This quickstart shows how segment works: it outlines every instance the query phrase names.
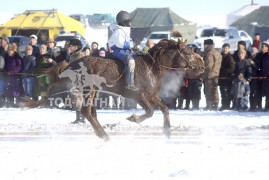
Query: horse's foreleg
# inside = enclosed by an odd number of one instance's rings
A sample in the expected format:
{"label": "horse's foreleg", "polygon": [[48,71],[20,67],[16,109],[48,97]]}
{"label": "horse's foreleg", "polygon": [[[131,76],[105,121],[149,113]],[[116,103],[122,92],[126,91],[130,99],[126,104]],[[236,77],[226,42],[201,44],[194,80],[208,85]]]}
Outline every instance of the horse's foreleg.
{"label": "horse's foreleg", "polygon": [[167,138],[170,138],[171,133],[170,124],[170,120],[168,107],[163,103],[159,97],[155,96],[152,97],[150,102],[154,105],[158,106],[162,112],[163,114],[164,119],[163,132]]}
{"label": "horse's foreleg", "polygon": [[[86,117],[91,124],[93,128],[96,135],[100,138],[105,139],[103,140],[108,141],[109,139],[108,135],[106,133],[100,124],[97,119],[96,108],[92,106],[92,104],[91,103],[87,104],[87,102],[88,98],[85,98],[85,103],[81,110],[82,114]],[[92,100],[89,102],[93,102],[95,95],[95,93],[94,92],[90,98]]]}
{"label": "horse's foreleg", "polygon": [[152,117],[154,112],[154,110],[150,103],[145,96],[143,92],[137,99],[138,104],[146,111],[146,113],[142,115],[138,115],[134,114],[131,116],[127,118],[129,120],[133,122],[139,123],[143,121],[148,118]]}

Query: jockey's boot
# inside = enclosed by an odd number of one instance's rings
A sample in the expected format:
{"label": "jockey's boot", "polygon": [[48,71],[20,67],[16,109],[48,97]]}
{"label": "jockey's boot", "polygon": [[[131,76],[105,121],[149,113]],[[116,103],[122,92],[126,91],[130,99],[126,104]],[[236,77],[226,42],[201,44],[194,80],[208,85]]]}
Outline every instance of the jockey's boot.
{"label": "jockey's boot", "polygon": [[125,78],[126,84],[127,84],[125,88],[129,90],[136,91],[137,91],[140,89],[136,87],[134,83],[134,75],[135,65],[135,61],[132,56],[128,61],[126,68],[125,74]]}
{"label": "jockey's boot", "polygon": [[81,123],[84,124],[85,122],[85,117],[80,113],[82,112],[76,111],[76,120],[70,123],[75,124]]}

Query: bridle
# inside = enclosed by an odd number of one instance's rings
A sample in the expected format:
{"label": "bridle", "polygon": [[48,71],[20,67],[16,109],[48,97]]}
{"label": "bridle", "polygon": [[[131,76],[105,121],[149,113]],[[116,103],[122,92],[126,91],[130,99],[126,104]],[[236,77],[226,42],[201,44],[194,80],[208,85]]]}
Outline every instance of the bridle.
{"label": "bridle", "polygon": [[[182,70],[193,69],[195,68],[191,65],[190,61],[191,59],[191,61],[195,61],[194,60],[197,55],[196,54],[192,55],[191,56],[190,60],[189,61],[186,57],[185,57],[182,52],[183,49],[186,49],[185,48],[179,49],[181,50],[177,49],[177,50],[179,54],[180,58],[184,59],[187,63],[187,66],[185,67],[179,67],[175,68],[162,65],[159,65],[162,67],[166,69],[173,70]],[[174,57],[172,64],[174,63],[175,59]],[[154,58],[149,54],[152,59]]]}

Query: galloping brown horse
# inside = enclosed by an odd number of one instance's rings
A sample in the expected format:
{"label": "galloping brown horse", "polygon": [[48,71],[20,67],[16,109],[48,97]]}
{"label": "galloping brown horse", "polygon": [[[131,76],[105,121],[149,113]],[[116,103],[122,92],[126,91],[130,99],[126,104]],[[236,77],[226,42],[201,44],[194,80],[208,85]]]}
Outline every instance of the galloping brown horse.
{"label": "galloping brown horse", "polygon": [[[135,56],[136,65],[135,72],[135,85],[140,88],[137,92],[131,91],[124,88],[125,84],[123,74],[124,66],[120,61],[111,59],[89,56],[84,57],[70,64],[66,63],[62,63],[50,69],[46,70],[46,72],[50,77],[51,83],[57,83],[67,78],[60,78],[59,75],[62,77],[68,77],[60,75],[60,74],[71,70],[79,74],[82,74],[82,65],[84,65],[84,71],[86,70],[89,75],[93,74],[105,78],[109,86],[103,85],[103,90],[109,91],[123,96],[124,97],[136,99],[139,105],[146,111],[145,114],[139,115],[134,114],[127,118],[133,122],[139,123],[153,116],[154,111],[153,107],[157,107],[162,111],[164,119],[163,133],[169,138],[171,134],[169,112],[167,107],[158,96],[162,81],[165,72],[177,69],[190,69],[198,73],[202,73],[204,70],[204,63],[200,56],[192,52],[192,51],[186,44],[186,40],[185,42],[180,39],[177,42],[173,40],[164,39],[149,50],[148,54],[138,55]],[[83,106],[81,111],[91,124],[97,136],[105,140],[110,139],[98,121],[95,107],[91,103]],[[90,96],[84,96],[84,102],[88,102],[90,99],[93,103],[96,96],[97,86],[94,91],[90,91]],[[47,99],[43,99],[39,101],[32,101],[25,104],[28,107],[34,107],[42,105]],[[83,91],[90,88],[84,87],[79,91]],[[83,78],[81,83],[85,84]]]}

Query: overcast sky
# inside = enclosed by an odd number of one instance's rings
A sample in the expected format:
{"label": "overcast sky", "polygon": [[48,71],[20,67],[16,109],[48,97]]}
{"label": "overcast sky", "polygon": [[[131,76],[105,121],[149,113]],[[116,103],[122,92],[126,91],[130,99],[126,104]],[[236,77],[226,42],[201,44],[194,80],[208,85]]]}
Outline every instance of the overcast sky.
{"label": "overcast sky", "polygon": [[[210,23],[217,20],[220,16],[219,21],[225,21],[224,17],[228,14],[242,7],[243,6],[251,3],[251,0],[184,0],[129,0],[125,1],[121,0],[77,0],[6,0],[1,3],[1,13],[12,14],[19,14],[27,10],[45,10],[54,8],[64,13],[69,14],[74,14],[81,13],[85,14],[102,13],[111,13],[115,15],[121,10],[125,10],[131,12],[137,8],[162,7],[168,7],[180,16],[190,21],[198,23],[202,21]],[[269,5],[269,0],[254,0],[254,2],[263,5]]]}

